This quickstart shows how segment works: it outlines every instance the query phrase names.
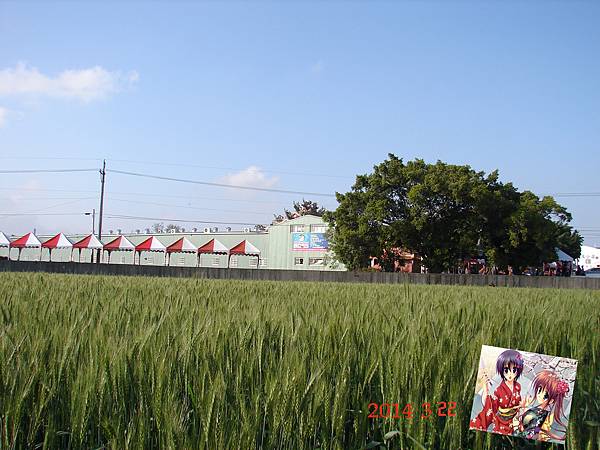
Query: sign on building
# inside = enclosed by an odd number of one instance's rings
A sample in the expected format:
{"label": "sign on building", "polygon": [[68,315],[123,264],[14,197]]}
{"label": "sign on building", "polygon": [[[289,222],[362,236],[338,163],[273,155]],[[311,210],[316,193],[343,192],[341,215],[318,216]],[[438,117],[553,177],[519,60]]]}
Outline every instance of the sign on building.
{"label": "sign on building", "polygon": [[301,251],[324,251],[328,249],[328,242],[325,233],[292,233],[292,250]]}

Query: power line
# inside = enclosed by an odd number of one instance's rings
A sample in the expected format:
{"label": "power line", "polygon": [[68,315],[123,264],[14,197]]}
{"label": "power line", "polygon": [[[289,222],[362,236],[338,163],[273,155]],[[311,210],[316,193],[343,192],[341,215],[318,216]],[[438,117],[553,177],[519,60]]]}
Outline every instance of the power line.
{"label": "power line", "polygon": [[[169,166],[178,167],[189,167],[205,169],[241,171],[246,169],[240,168],[213,166],[209,166],[194,164],[176,163],[142,160],[118,159],[106,158],[106,161],[115,162],[149,165]],[[261,172],[281,174],[332,178],[349,179],[354,178],[353,176],[341,175],[323,174],[289,171],[277,169],[261,169]],[[60,157],[0,157],[0,159],[17,160],[49,160],[66,161],[70,160],[91,161],[103,161],[103,158]]]}
{"label": "power line", "polygon": [[76,193],[74,192],[83,193],[97,193],[97,190],[86,190],[64,189],[38,188],[32,187],[34,188],[23,187],[21,188],[13,187],[0,187],[0,190],[21,191],[29,191],[38,192],[36,191],[45,192],[67,192]]}
{"label": "power line", "polygon": [[[190,220],[156,217],[137,216],[117,214],[105,214],[105,218],[133,220],[156,220],[168,222],[194,223],[205,224],[220,224],[243,225],[256,225],[258,222],[234,222],[225,220],[221,221],[213,221],[197,219]],[[62,213],[0,213],[0,216],[74,216],[84,216],[83,212],[75,213]]]}
{"label": "power line", "polygon": [[[59,207],[71,204],[76,203],[82,200],[88,200],[95,199],[95,197],[91,197],[87,198],[80,198],[76,200],[61,203],[48,206],[32,211],[26,211],[24,214],[30,215],[28,214],[34,215],[38,213],[40,211],[44,211],[50,209]],[[19,215],[24,213],[0,213],[0,216],[4,216]]]}
{"label": "power line", "polygon": [[[182,195],[178,195],[158,193],[127,192],[119,191],[120,192],[107,191],[107,194],[134,196],[140,196],[156,198],[177,198],[191,200],[200,200],[223,201],[250,203],[256,203],[276,205],[281,205],[282,201],[273,201],[249,199],[238,199],[218,197],[205,197]],[[18,191],[47,192],[58,192],[81,193],[98,193],[98,190],[86,190],[64,189],[38,188],[14,188],[0,187],[0,190]]]}
{"label": "power line", "polygon": [[132,176],[155,179],[187,183],[217,187],[222,187],[246,190],[279,193],[304,195],[330,197],[336,197],[332,194],[328,194],[309,192],[286,190],[267,188],[233,185],[218,183],[184,179],[175,178],[124,171],[112,169],[107,169],[108,172]]}
{"label": "power line", "polygon": [[266,201],[247,199],[233,199],[229,198],[207,197],[189,196],[183,195],[163,194],[126,192],[108,192],[108,194],[124,195],[139,196],[151,197],[156,198],[177,198],[191,200],[200,200],[223,201],[237,202],[248,203],[256,203],[276,205],[281,205],[283,202],[273,201]]}
{"label": "power line", "polygon": [[110,218],[123,219],[146,220],[158,220],[168,222],[196,223],[207,224],[221,224],[244,225],[255,225],[256,222],[251,223],[247,222],[215,221],[199,220],[196,219],[192,220],[176,219],[170,218],[150,217],[140,216],[120,215],[112,214],[106,214],[105,217]]}
{"label": "power line", "polygon": [[164,203],[147,202],[135,200],[126,200],[109,197],[110,201],[118,201],[128,203],[141,204],[157,206],[161,206],[179,208],[197,210],[202,210],[224,212],[234,213],[251,214],[264,216],[266,214],[272,214],[265,212],[248,211],[238,210],[231,210],[211,208],[196,207],[181,205],[176,205]]}
{"label": "power line", "polygon": [[600,197],[600,193],[595,192],[591,192],[585,193],[586,192],[583,192],[579,193],[562,193],[550,194],[551,196],[556,197],[568,197],[566,198],[573,197]]}
{"label": "power line", "polygon": [[0,213],[0,216],[4,217],[7,216],[60,216],[74,216],[85,215],[82,213]]}
{"label": "power line", "polygon": [[[140,164],[165,166],[186,167],[200,168],[203,169],[224,170],[241,171],[246,169],[238,168],[226,167],[208,166],[193,164],[146,161],[142,161],[123,159],[107,159],[107,161],[116,162]],[[340,175],[322,174],[287,171],[272,169],[273,170],[263,169],[259,169],[265,173],[272,173],[288,175],[313,176],[318,177],[349,179],[355,177]]]}
{"label": "power line", "polygon": [[19,160],[69,160],[92,161],[102,161],[102,158],[93,158],[71,157],[28,157],[2,156],[0,159]]}
{"label": "power line", "polygon": [[[37,201],[42,200],[78,200],[91,199],[96,197],[40,197],[23,197],[18,199],[19,203],[21,201],[26,201],[33,200]],[[11,200],[14,198],[10,197],[0,197],[2,199],[7,200]]]}
{"label": "power line", "polygon": [[33,173],[59,173],[82,172],[97,172],[99,169],[35,169],[31,170],[0,170],[0,173],[5,174],[12,174]]}

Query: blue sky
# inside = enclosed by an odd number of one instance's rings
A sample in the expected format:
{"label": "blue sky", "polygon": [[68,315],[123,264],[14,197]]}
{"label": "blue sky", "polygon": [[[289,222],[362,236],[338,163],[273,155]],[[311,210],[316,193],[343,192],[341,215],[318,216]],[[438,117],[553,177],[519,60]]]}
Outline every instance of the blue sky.
{"label": "blue sky", "polygon": [[[368,172],[391,151],[402,158],[468,164],[479,170],[499,169],[502,179],[538,193],[600,192],[598,169],[600,165],[600,3],[596,2],[240,2],[128,2],[0,2],[0,164],[4,169],[98,167],[99,161],[37,158],[108,158],[108,168],[199,180],[325,193],[348,190],[356,174]],[[300,195],[249,192],[129,177],[108,173],[106,213],[199,220],[265,223]],[[90,219],[78,213],[98,207],[99,176],[95,173],[0,175],[0,213],[71,213],[75,216],[0,216],[0,229],[10,234],[37,229],[39,233],[88,231]],[[574,225],[587,230],[586,244],[600,243],[600,197],[557,197],[574,215]],[[104,228],[128,231],[149,225],[155,221],[106,219]],[[312,197],[328,207],[336,207],[334,198]]]}

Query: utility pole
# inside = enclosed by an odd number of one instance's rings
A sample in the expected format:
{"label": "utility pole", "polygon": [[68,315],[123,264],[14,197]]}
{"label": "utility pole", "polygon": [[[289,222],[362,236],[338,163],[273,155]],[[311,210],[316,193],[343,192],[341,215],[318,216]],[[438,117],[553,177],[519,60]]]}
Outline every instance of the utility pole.
{"label": "utility pole", "polygon": [[[104,194],[106,167],[106,162],[107,161],[103,160],[103,166],[100,172],[101,176],[101,190],[100,205],[99,218],[98,235],[98,239],[101,243],[102,237],[102,232],[103,212]],[[103,249],[99,249],[97,254],[96,263],[99,264],[100,262],[100,257]]]}

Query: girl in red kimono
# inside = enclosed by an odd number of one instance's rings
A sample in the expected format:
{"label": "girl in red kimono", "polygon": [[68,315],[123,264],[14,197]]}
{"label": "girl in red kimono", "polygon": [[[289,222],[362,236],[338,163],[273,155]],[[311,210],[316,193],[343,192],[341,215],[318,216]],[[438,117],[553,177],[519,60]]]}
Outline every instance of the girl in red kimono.
{"label": "girl in red kimono", "polygon": [[486,381],[482,401],[484,406],[482,410],[470,423],[470,428],[488,431],[490,424],[494,425],[490,431],[501,434],[512,435],[515,430],[515,424],[513,422],[521,405],[521,387],[517,380],[520,376],[523,370],[523,357],[518,351],[512,350],[504,350],[497,359],[496,370],[502,379],[501,383],[491,396],[488,392],[490,381],[486,374],[484,374]]}

